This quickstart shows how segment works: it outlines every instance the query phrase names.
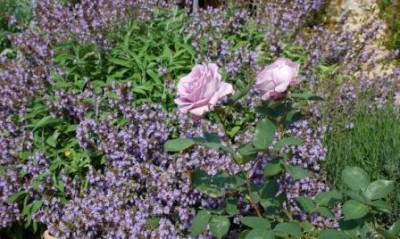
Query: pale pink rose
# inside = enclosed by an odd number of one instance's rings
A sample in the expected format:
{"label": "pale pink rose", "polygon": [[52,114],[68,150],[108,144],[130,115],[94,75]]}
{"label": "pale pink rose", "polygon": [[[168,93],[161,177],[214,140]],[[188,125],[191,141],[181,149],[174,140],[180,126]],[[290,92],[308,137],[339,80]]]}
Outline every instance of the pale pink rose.
{"label": "pale pink rose", "polygon": [[298,82],[296,79],[299,69],[299,64],[293,62],[287,59],[283,58],[279,58],[273,63],[265,67],[262,71],[257,74],[256,79],[256,89],[261,92],[262,96],[262,100],[276,99],[281,97],[285,95],[284,91],[285,92],[290,84],[293,84]]}
{"label": "pale pink rose", "polygon": [[179,111],[185,113],[189,112],[195,115],[200,116],[207,112],[216,104],[218,100],[227,95],[233,93],[233,89],[232,85],[221,81],[221,76],[218,72],[218,65],[211,63],[206,65],[196,65],[188,75],[183,77],[178,84],[178,96],[175,100],[175,102],[178,106]]}

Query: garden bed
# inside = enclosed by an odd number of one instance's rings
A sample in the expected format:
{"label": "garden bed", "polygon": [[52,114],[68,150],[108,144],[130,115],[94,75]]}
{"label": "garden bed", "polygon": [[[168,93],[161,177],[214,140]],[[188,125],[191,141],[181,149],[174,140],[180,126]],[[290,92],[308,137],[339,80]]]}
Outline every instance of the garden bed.
{"label": "garden bed", "polygon": [[0,26],[0,238],[9,238],[91,238],[397,238],[400,234],[400,193],[398,189],[400,165],[398,131],[400,121],[398,108],[400,69],[395,58],[399,56],[396,14],[382,14],[388,9],[399,7],[396,2],[371,1],[367,6],[354,1],[200,1],[198,8],[190,1],[110,0],[102,1],[85,0],[77,1],[48,0],[24,1],[0,0],[2,16]]}

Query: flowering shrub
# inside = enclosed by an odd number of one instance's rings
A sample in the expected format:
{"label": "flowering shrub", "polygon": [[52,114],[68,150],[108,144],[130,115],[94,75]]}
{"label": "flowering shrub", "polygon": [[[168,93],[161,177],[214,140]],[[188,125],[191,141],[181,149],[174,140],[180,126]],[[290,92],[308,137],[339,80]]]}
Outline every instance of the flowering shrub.
{"label": "flowering shrub", "polygon": [[[393,58],[393,53],[378,59],[377,54],[366,46],[374,32],[373,27],[382,28],[375,23],[347,32],[340,28],[329,31],[316,24],[314,16],[323,9],[326,1],[292,1],[290,5],[279,1],[263,1],[251,4],[242,1],[219,8],[202,9],[193,14],[163,1],[133,0],[33,1],[34,16],[29,25],[11,18],[9,24],[19,24],[18,33],[8,32],[7,50],[0,57],[0,237],[30,238],[47,230],[58,238],[159,238],[202,237],[252,238],[263,234],[265,238],[284,237],[352,238],[397,237],[400,225],[395,221],[382,226],[378,217],[385,217],[390,211],[388,196],[393,187],[393,181],[379,180],[372,182],[361,168],[347,167],[339,178],[348,191],[330,191],[323,166],[329,145],[323,145],[324,136],[331,129],[325,126],[324,116],[330,120],[335,111],[324,108],[328,104],[351,110],[358,94],[371,89],[379,101],[389,101],[397,72],[379,76],[368,67]],[[306,89],[321,93],[328,102],[324,103],[319,95],[308,93]],[[190,6],[189,1],[181,1],[181,5]]]}

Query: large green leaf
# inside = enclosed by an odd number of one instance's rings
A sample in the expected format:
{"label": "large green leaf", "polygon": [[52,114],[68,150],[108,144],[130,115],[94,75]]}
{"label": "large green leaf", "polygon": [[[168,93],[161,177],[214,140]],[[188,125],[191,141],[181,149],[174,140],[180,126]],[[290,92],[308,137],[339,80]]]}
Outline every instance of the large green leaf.
{"label": "large green leaf", "polygon": [[275,126],[273,122],[266,118],[261,120],[256,124],[256,126],[254,134],[253,141],[252,141],[254,146],[259,149],[267,149],[267,148],[272,142],[275,136]]}
{"label": "large green leaf", "polygon": [[289,97],[294,98],[300,100],[324,100],[324,98],[316,94],[312,93],[293,93],[289,95]]}
{"label": "large green leaf", "polygon": [[332,229],[326,229],[322,231],[318,234],[318,239],[350,239],[350,237],[344,233],[340,231]]}
{"label": "large green leaf", "polygon": [[302,168],[297,166],[287,165],[287,169],[288,171],[291,175],[293,179],[293,180],[297,180],[309,177],[311,176],[309,172],[306,170]]}
{"label": "large green leaf", "polygon": [[270,230],[271,229],[271,225],[269,221],[263,218],[258,217],[254,216],[247,216],[249,217],[244,217],[241,219],[241,223],[249,227],[254,228],[266,228]]}
{"label": "large green leaf", "polygon": [[329,206],[339,202],[342,200],[342,195],[337,191],[330,191],[326,192],[321,192],[317,194],[315,198],[315,202],[319,205],[324,206]]}
{"label": "large green leaf", "polygon": [[252,144],[246,144],[240,146],[238,151],[241,156],[241,164],[244,164],[250,161],[255,160],[257,156],[259,151],[258,149],[254,148]]}
{"label": "large green leaf", "polygon": [[219,239],[223,237],[229,230],[230,226],[230,222],[228,218],[224,216],[212,216],[212,217],[209,223],[211,232],[215,237]]}
{"label": "large green leaf", "polygon": [[343,170],[342,175],[342,182],[346,184],[349,188],[355,191],[359,191],[360,190],[364,192],[370,183],[370,178],[366,172],[360,168],[358,167],[352,167],[348,166]]}
{"label": "large green leaf", "polygon": [[385,180],[378,180],[369,184],[365,192],[366,197],[371,200],[381,199],[382,198],[386,197],[389,193],[393,192],[394,188],[394,183],[393,181]]}
{"label": "large green leaf", "polygon": [[261,189],[260,196],[262,198],[275,198],[277,193],[278,193],[279,189],[279,184],[274,180],[268,180],[270,181],[266,181]]}
{"label": "large green leaf", "polygon": [[285,146],[293,145],[297,146],[301,146],[303,144],[303,140],[299,138],[293,137],[288,137],[290,138],[285,138],[280,140],[274,145],[274,149],[278,150]]}
{"label": "large green leaf", "polygon": [[256,228],[254,229],[253,229],[247,233],[246,234],[245,239],[274,239],[275,237],[274,232],[266,228]]}
{"label": "large green leaf", "polygon": [[192,183],[194,188],[199,191],[209,196],[214,198],[223,196],[226,190],[237,190],[241,186],[245,184],[245,180],[243,174],[230,175],[226,172],[222,172],[212,176],[207,174],[207,172],[200,170],[195,170],[193,174]]}
{"label": "large green leaf", "polygon": [[279,158],[271,160],[268,164],[264,169],[264,174],[266,177],[270,177],[274,176],[278,174],[283,171],[283,166],[281,158]]}
{"label": "large green leaf", "polygon": [[295,201],[297,205],[302,211],[307,212],[312,212],[315,207],[315,206],[314,202],[310,199],[309,198],[300,196],[300,197],[295,198]]}
{"label": "large green leaf", "polygon": [[204,210],[200,210],[202,211],[199,211],[194,219],[193,223],[190,230],[191,232],[191,236],[195,237],[200,235],[206,227],[211,217],[210,213]]}
{"label": "large green leaf", "polygon": [[335,216],[330,209],[329,209],[325,207],[319,207],[315,210],[323,216],[327,218],[331,218],[334,219],[335,217]]}
{"label": "large green leaf", "polygon": [[398,220],[389,228],[389,232],[396,236],[400,235],[400,220]]}
{"label": "large green leaf", "polygon": [[369,210],[368,206],[367,206],[364,204],[357,201],[351,199],[351,200],[346,201],[343,206],[343,211],[344,217],[346,220],[357,219],[364,217],[368,212]]}
{"label": "large green leaf", "polygon": [[181,138],[180,139],[168,140],[164,145],[164,150],[168,152],[179,152],[191,147],[195,142],[193,139]]}
{"label": "large green leaf", "polygon": [[291,235],[292,236],[297,237],[301,235],[301,226],[297,223],[292,222],[290,223],[280,223],[275,226],[274,230],[275,232],[279,232]]}

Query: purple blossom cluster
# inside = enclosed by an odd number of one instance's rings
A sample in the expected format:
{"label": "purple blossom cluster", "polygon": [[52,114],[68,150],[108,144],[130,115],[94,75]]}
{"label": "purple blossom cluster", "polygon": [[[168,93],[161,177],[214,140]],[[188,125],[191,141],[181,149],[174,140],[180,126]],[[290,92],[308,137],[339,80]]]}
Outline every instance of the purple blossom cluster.
{"label": "purple blossom cluster", "polygon": [[[130,104],[134,98],[131,84],[114,83],[99,90],[89,82],[82,92],[63,89],[47,92],[47,86],[55,81],[50,76],[54,54],[51,43],[60,43],[72,37],[82,42],[94,42],[107,47],[106,32],[131,17],[149,19],[156,6],[167,7],[165,1],[119,0],[83,0],[76,4],[63,5],[56,0],[45,0],[36,2],[35,9],[36,23],[42,33],[28,31],[14,36],[12,40],[17,49],[17,60],[0,57],[0,229],[22,219],[19,203],[10,203],[7,198],[20,191],[26,191],[32,199],[43,200],[43,207],[32,217],[35,221],[43,223],[56,238],[176,238],[185,236],[199,207],[214,209],[224,204],[223,199],[212,199],[193,189],[191,174],[194,169],[202,169],[212,176],[222,171],[234,174],[240,170],[233,162],[231,157],[223,152],[198,146],[191,151],[176,155],[166,154],[162,146],[171,137],[201,137],[207,132],[214,132],[223,139],[224,144],[230,144],[219,125],[206,119],[194,119],[178,113],[167,113],[158,105],[148,104],[137,107]],[[361,84],[353,84],[349,81],[342,85],[339,94],[339,105],[348,104],[355,100],[357,93],[372,86],[378,99],[388,99],[394,79],[400,79],[400,70],[381,75],[376,72],[371,76],[373,66],[394,57],[393,53],[382,58],[375,49],[368,48],[369,42],[374,40],[374,32],[383,26],[375,22],[351,31],[340,29],[329,31],[319,26],[314,27],[309,36],[299,33],[299,27],[304,26],[315,11],[319,11],[324,5],[323,1],[296,1],[289,5],[278,1],[268,1],[252,11],[240,4],[233,14],[221,8],[211,8],[200,11],[186,29],[198,54],[198,61],[213,62],[225,67],[227,72],[233,76],[241,74],[250,67],[258,69],[259,44],[266,44],[273,55],[280,55],[279,48],[284,49],[283,36],[295,34],[297,43],[310,52],[301,77],[307,85],[318,85],[316,67],[320,64],[337,66],[337,70],[331,75],[358,79]],[[33,132],[24,126],[27,122],[24,118],[31,110],[32,99],[43,99],[52,116],[78,125],[75,137],[82,152],[95,152],[104,156],[108,160],[100,167],[91,166],[84,172],[83,181],[64,170],[57,172],[64,185],[64,196],[59,197],[60,190],[52,181],[50,167],[54,159],[33,146]],[[292,199],[300,195],[313,197],[319,192],[329,190],[321,173],[321,163],[325,158],[326,150],[322,143],[325,130],[321,124],[318,108],[313,108],[311,119],[294,123],[284,134],[304,138],[304,146],[284,149],[291,155],[290,163],[312,171],[314,177],[294,182],[288,174],[280,183],[282,189],[287,191],[291,210],[303,219],[308,219],[319,227],[336,227],[335,221],[323,219],[318,215],[308,215],[301,213]],[[263,184],[263,171],[273,156],[260,155],[254,162],[246,164],[244,168],[252,173],[253,184]],[[239,102],[245,107],[252,107],[258,104],[258,94],[252,90],[248,97]],[[250,130],[238,135],[233,141],[246,143],[250,142],[253,136]],[[239,198],[239,207],[243,215],[253,210],[244,198]],[[165,75],[169,70],[161,65],[159,75]],[[34,152],[24,159],[18,152]]]}
{"label": "purple blossom cluster", "polygon": [[176,7],[174,3],[168,3],[168,1],[148,0],[98,0],[94,1],[88,0],[83,0],[76,3],[71,3],[63,4],[59,1],[53,0],[44,0],[37,2],[34,9],[36,22],[40,29],[49,35],[50,39],[55,42],[62,42],[71,38],[77,39],[81,42],[94,42],[104,46],[108,45],[106,37],[107,33],[113,28],[118,26],[125,21],[133,17],[141,19],[151,19],[152,14],[158,7],[169,8]]}
{"label": "purple blossom cluster", "polygon": [[[255,35],[255,32],[239,36],[244,39],[239,42],[236,37],[226,37],[230,35],[233,36],[248,33],[248,28],[252,23],[255,28],[256,21],[251,20],[251,15],[246,5],[241,6],[240,3],[238,8],[234,14],[229,14],[227,10],[223,8],[210,8],[202,9],[199,14],[195,15],[191,24],[187,27],[186,32],[191,37],[193,46],[198,53],[198,62],[213,62],[225,66],[227,73],[235,76],[245,67],[255,67],[258,53],[256,47],[258,43],[253,44],[250,42],[251,34]],[[260,37],[255,36],[253,41],[261,41]],[[263,30],[257,29],[261,32]]]}

